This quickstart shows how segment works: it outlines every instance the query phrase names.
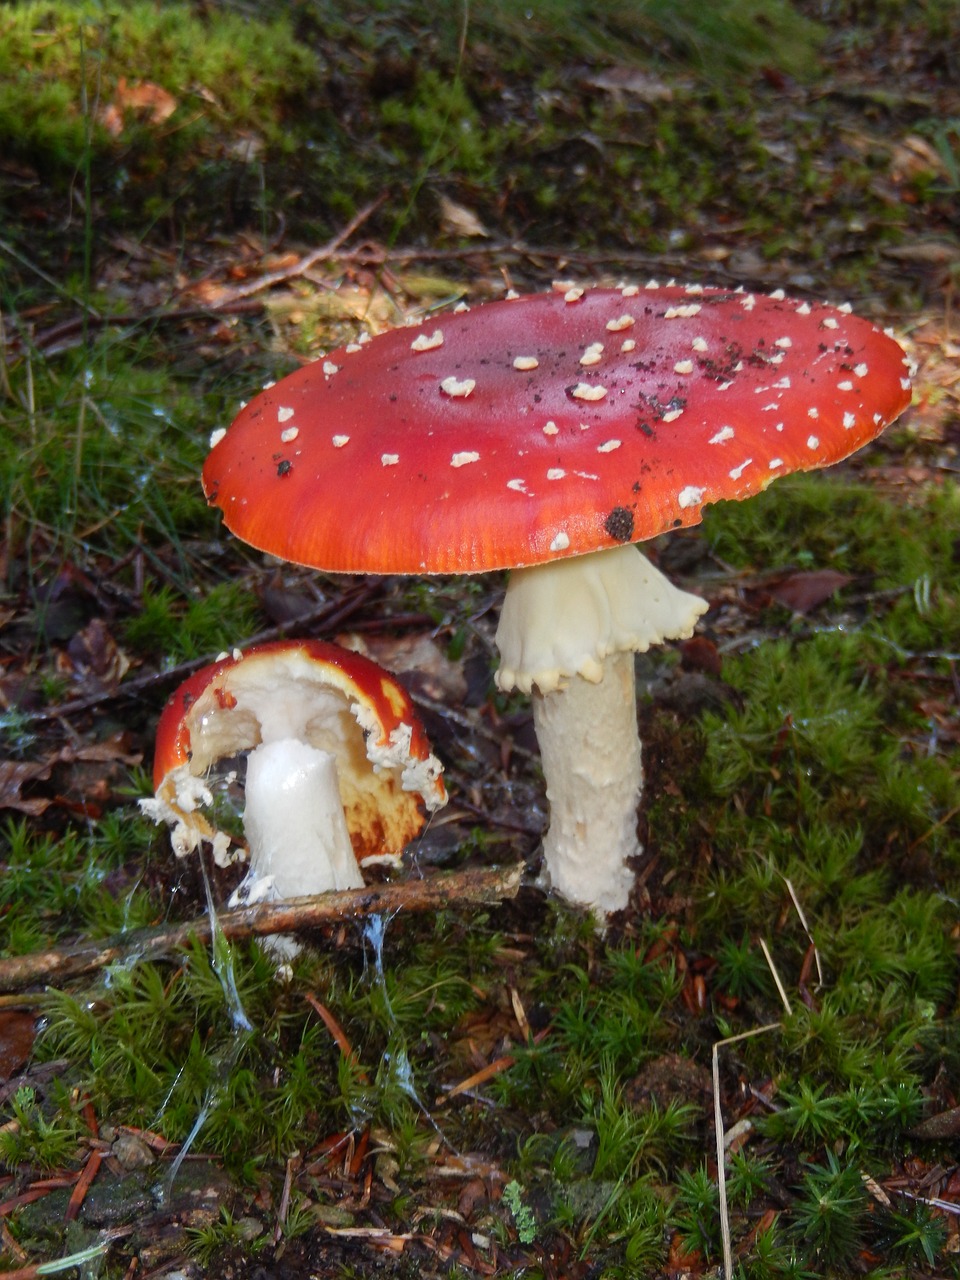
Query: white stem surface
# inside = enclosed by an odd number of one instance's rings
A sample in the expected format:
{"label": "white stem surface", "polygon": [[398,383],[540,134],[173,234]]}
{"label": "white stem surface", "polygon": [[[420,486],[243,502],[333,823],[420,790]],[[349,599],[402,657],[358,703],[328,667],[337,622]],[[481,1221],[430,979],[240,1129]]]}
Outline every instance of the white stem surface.
{"label": "white stem surface", "polygon": [[301,741],[287,738],[260,745],[249,754],[246,773],[244,827],[250,850],[250,870],[234,896],[241,902],[289,898],[363,886],[363,881],[346,825],[338,783],[335,756]]}
{"label": "white stem surface", "polygon": [[550,825],[544,841],[544,880],[569,901],[589,906],[599,915],[625,907],[633,878],[625,861],[638,852],[636,825],[642,778],[635,695],[634,653],[669,639],[689,637],[707,605],[702,599],[678,589],[632,544],[511,572],[496,638],[502,659],[497,679],[501,689],[531,692],[550,809]]}
{"label": "white stem surface", "polygon": [[606,658],[602,680],[593,683],[575,675],[565,686],[546,694],[533,691],[534,722],[541,752],[550,812],[549,827],[544,839],[543,881],[569,901],[587,905],[601,916],[625,907],[634,878],[626,859],[638,853],[637,816],[642,784],[641,748],[638,735],[633,652],[621,652]]}

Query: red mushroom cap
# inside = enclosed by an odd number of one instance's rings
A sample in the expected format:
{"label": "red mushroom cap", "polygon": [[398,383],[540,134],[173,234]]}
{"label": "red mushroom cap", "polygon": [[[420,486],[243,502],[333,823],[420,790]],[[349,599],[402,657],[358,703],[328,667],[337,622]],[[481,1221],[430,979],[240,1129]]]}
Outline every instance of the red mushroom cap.
{"label": "red mushroom cap", "polygon": [[[263,740],[284,736],[283,721],[293,719],[290,735],[336,754],[345,816],[357,858],[399,850],[419,832],[423,824],[418,797],[432,810],[446,802],[445,789],[425,733],[408,694],[392,676],[370,658],[316,639],[266,643],[222,658],[194,673],[168,700],[157,727],[153,786],[173,814],[182,814],[177,795],[177,777],[182,771],[201,778],[219,759],[255,748]],[[207,839],[212,832],[202,820],[198,825]]]}
{"label": "red mushroom cap", "polygon": [[213,448],[203,470],[204,490],[236,536],[277,557],[330,571],[393,573],[471,572],[530,565],[655,536],[673,527],[696,524],[707,503],[759,493],[777,476],[838,462],[878,434],[910,402],[904,355],[899,344],[844,308],[726,290],[674,287],[559,291],[495,302],[336,350],[256,396]]}

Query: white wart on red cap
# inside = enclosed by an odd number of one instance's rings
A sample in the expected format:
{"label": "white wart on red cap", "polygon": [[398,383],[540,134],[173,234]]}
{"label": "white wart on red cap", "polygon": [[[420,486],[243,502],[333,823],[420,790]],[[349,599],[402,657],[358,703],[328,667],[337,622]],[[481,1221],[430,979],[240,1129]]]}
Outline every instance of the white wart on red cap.
{"label": "white wart on red cap", "polygon": [[250,401],[212,450],[203,471],[204,491],[239,538],[285,559],[330,571],[428,573],[470,572],[535,564],[649,538],[677,526],[695,524],[708,503],[758,493],[780,475],[835,463],[877,435],[910,401],[904,354],[896,342],[844,308],[730,290],[672,287],[574,290],[495,302],[432,319],[417,332],[402,328],[338,351],[286,378]]}

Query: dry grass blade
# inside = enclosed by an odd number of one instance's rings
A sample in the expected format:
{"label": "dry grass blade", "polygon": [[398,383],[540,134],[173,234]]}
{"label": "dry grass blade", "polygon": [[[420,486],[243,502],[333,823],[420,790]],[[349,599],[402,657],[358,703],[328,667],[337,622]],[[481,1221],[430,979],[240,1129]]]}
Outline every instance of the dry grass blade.
{"label": "dry grass blade", "polygon": [[779,1029],[780,1022],[762,1026],[716,1042],[712,1045],[712,1083],[714,1110],[718,1188],[723,1254],[723,1273],[726,1280],[732,1280],[733,1270],[732,1237],[730,1227],[726,1190],[724,1128],[720,1094],[719,1065],[719,1050],[734,1043]]}

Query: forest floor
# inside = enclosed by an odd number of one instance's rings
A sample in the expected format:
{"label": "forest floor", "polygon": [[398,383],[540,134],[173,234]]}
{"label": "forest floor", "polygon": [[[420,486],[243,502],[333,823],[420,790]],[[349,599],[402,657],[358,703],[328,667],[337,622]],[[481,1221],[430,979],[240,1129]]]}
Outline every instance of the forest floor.
{"label": "forest floor", "polygon": [[[0,1250],[11,1275],[402,1276],[654,1277],[732,1273],[748,1277],[957,1275],[960,1270],[960,964],[960,320],[960,33],[948,2],[670,5],[541,1],[519,15],[491,0],[425,21],[414,3],[289,3],[270,24],[232,7],[129,4],[122,12],[61,1],[8,7],[0,20],[0,494],[0,991]],[[198,478],[210,438],[262,384],[365,334],[563,279],[610,284],[653,277],[835,300],[893,332],[916,367],[912,406],[878,441],[828,474],[783,481],[751,502],[710,507],[701,525],[654,542],[659,567],[710,602],[696,640],[637,658],[646,779],[634,893],[606,930],[536,887],[546,806],[528,703],[492,683],[503,577],[344,579],[276,563],[234,540],[203,499]],[[287,982],[256,940],[215,929],[240,872],[172,853],[167,833],[143,817],[159,711],[178,683],[225,650],[307,634],[362,647],[401,676],[444,763],[450,802],[378,888],[383,898],[436,880],[441,898],[311,924]]]}

